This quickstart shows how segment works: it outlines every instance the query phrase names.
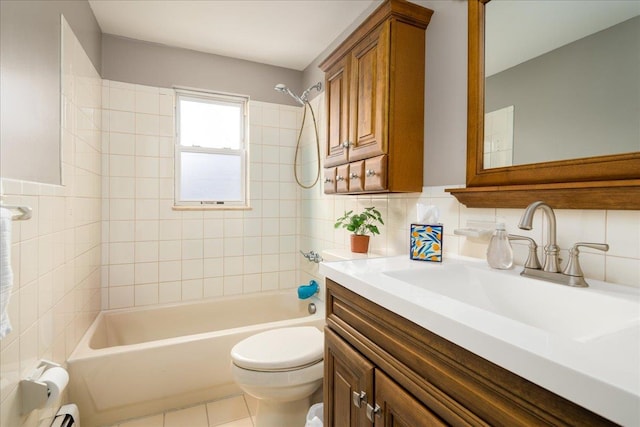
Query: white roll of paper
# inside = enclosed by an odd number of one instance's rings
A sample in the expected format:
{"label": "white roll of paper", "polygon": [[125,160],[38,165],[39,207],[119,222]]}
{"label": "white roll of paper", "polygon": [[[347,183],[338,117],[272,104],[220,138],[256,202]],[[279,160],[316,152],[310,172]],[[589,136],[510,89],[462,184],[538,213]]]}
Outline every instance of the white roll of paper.
{"label": "white roll of paper", "polygon": [[40,382],[44,382],[47,386],[49,395],[45,407],[48,407],[55,403],[57,403],[61,393],[63,393],[69,381],[69,376],[67,371],[61,367],[53,367],[46,370],[38,380]]}

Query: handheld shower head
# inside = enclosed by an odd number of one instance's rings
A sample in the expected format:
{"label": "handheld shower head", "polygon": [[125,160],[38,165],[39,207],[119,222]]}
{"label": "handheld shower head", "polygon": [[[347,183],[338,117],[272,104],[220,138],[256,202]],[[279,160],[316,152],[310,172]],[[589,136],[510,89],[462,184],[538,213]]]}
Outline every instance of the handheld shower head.
{"label": "handheld shower head", "polygon": [[279,92],[286,93],[296,100],[300,105],[304,105],[304,100],[299,97],[292,92],[287,86],[281,83],[278,83],[273,89]]}
{"label": "handheld shower head", "polygon": [[301,99],[302,100],[306,102],[310,91],[315,88],[318,92],[321,92],[322,88],[322,84],[323,83],[319,82],[316,84],[311,86],[304,91],[300,97]]}
{"label": "handheld shower head", "polygon": [[308,88],[303,92],[301,96],[298,96],[291,91],[287,86],[281,83],[277,84],[274,88],[276,91],[289,94],[293,98],[300,104],[304,106],[308,99],[309,92],[313,89],[316,89],[319,93],[322,89],[322,83],[318,81],[318,83]]}

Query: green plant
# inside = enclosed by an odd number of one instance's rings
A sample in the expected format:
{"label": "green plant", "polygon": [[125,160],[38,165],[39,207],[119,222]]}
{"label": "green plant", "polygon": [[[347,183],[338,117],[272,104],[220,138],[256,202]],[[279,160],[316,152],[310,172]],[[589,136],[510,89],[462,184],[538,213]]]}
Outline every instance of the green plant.
{"label": "green plant", "polygon": [[375,224],[376,222],[384,225],[384,223],[380,212],[373,207],[368,207],[361,213],[353,213],[353,210],[348,211],[341,217],[337,219],[334,228],[344,228],[356,235],[363,235],[372,234],[370,235],[380,234],[378,227]]}

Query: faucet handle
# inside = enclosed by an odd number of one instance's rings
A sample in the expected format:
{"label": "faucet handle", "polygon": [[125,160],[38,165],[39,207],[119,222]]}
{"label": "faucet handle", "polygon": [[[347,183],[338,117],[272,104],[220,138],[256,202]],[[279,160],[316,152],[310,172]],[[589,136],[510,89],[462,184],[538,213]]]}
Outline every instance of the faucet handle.
{"label": "faucet handle", "polygon": [[609,245],[604,243],[592,243],[580,242],[573,245],[573,246],[569,251],[569,261],[563,272],[564,275],[571,276],[578,278],[573,285],[584,287],[588,286],[584,279],[584,275],[579,262],[579,247],[588,247],[594,249],[600,250],[605,252],[609,250]]}
{"label": "faucet handle", "polygon": [[524,266],[525,268],[534,269],[540,270],[542,268],[538,258],[537,251],[537,245],[534,239],[526,236],[517,235],[509,234],[508,237],[509,240],[524,240],[529,242],[529,253],[526,261]]}

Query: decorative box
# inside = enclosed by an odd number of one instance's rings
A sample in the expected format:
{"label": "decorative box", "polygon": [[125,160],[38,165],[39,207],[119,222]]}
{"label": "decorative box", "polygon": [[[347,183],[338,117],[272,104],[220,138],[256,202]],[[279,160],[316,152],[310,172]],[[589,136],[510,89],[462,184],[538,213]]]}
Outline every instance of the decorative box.
{"label": "decorative box", "polygon": [[442,262],[443,228],[442,224],[433,225],[427,224],[410,224],[410,259],[417,260],[435,262]]}

